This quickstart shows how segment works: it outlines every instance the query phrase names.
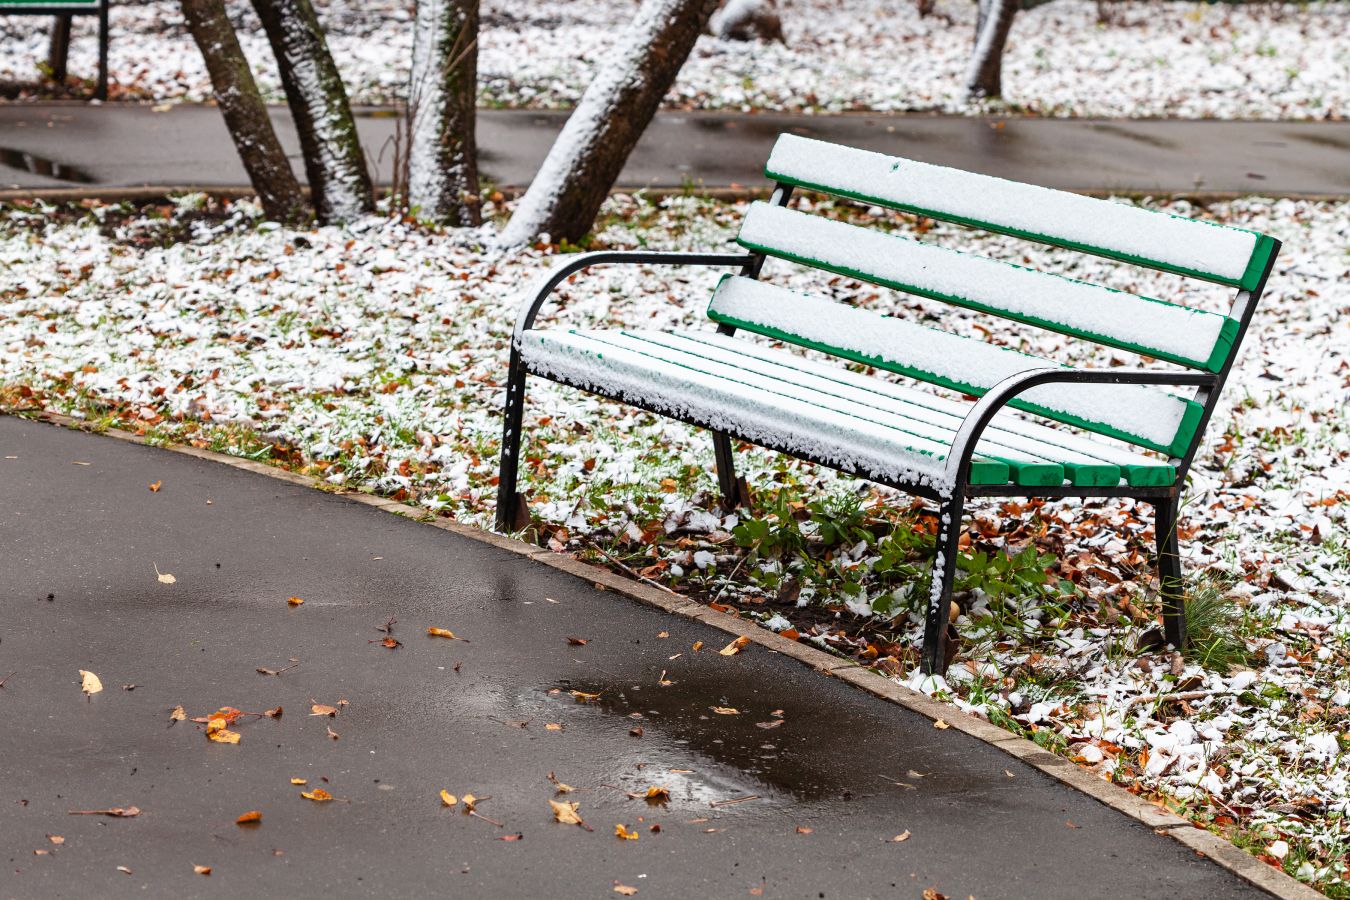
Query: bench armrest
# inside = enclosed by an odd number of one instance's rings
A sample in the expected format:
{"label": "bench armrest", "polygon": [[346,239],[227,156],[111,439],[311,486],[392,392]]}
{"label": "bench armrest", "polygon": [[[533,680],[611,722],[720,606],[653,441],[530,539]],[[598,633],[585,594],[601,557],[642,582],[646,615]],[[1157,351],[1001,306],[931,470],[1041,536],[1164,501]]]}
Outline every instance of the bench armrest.
{"label": "bench armrest", "polygon": [[964,484],[968,478],[970,461],[983,432],[994,416],[1015,397],[1036,386],[1053,383],[1157,385],[1211,387],[1218,383],[1217,376],[1210,373],[1123,368],[1115,369],[1075,369],[1055,366],[1030,369],[1010,376],[997,384],[981,397],[964,419],[954,438],[947,458],[946,473],[952,485]]}
{"label": "bench armrest", "polygon": [[541,279],[535,292],[520,308],[513,335],[513,343],[519,340],[522,333],[531,328],[544,302],[559,284],[576,272],[595,265],[610,264],[651,265],[750,266],[755,258],[749,253],[653,252],[647,251],[592,251],[563,260]]}

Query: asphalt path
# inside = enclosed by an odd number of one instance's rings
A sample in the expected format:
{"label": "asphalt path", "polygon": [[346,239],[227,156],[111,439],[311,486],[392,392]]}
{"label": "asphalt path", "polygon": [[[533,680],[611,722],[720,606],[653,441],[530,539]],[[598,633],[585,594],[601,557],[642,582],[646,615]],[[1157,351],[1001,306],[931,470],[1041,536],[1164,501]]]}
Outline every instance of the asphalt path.
{"label": "asphalt path", "polygon": [[[725,632],[596,589],[591,583],[507,551],[326,494],[196,458],[0,415],[0,886],[2,898],[167,897],[613,897],[616,885],[638,888],[638,897],[917,898],[929,887],[955,898],[1238,898],[1265,895],[1207,859],[990,746],[758,646],[724,657]],[[193,719],[227,706],[253,714],[282,707],[280,718],[241,718],[237,746],[213,742]],[[553,821],[549,799],[573,801],[593,831]],[[442,805],[440,790],[479,797],[474,817]],[[96,673],[104,690],[85,697],[80,670]],[[669,789],[669,801],[650,804],[639,796],[655,785]],[[134,818],[69,813],[134,807]],[[300,796],[316,787],[336,798],[319,803]],[[257,810],[262,823],[241,828],[236,817]],[[462,641],[427,635],[432,626],[451,629]],[[336,716],[310,715],[314,703],[335,708]],[[559,795],[550,775],[576,790]],[[617,823],[638,839],[616,838]]]}
{"label": "asphalt path", "polygon": [[[1258,194],[1280,196],[1350,196],[1350,122],[1305,122],[1053,119],[1049,118],[861,115],[816,116],[667,111],[657,115],[619,178],[619,188],[763,187],[762,166],[777,134],[790,132],[931,162],[1069,190],[1125,193]],[[39,195],[71,190],[247,187],[248,183],[218,111],[212,106],[60,103],[0,105],[0,193]],[[565,119],[566,112],[480,110],[477,124],[481,172],[503,187],[528,185]],[[357,110],[361,139],[379,182],[389,183],[398,113],[392,109]],[[284,106],[272,110],[277,131],[303,179],[295,130]]]}

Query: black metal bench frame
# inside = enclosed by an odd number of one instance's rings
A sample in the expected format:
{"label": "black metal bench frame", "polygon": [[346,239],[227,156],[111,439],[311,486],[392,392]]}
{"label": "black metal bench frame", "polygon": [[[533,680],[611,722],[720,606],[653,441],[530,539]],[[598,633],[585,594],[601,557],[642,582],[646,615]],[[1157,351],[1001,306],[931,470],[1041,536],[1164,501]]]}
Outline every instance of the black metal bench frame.
{"label": "black metal bench frame", "polygon": [[[1071,497],[1118,497],[1146,501],[1154,507],[1157,562],[1166,641],[1180,650],[1186,643],[1186,624],[1177,528],[1182,488],[1275,262],[1281,245],[1277,242],[1254,289],[1237,291],[1228,314],[1240,323],[1227,361],[1217,373],[1174,370],[1033,368],[998,383],[974,404],[956,434],[945,464],[951,491],[947,496],[929,487],[901,481],[884,480],[769,443],[760,445],[937,502],[940,516],[931,594],[926,608],[922,668],[926,674],[942,674],[946,667],[949,616],[964,505],[970,498],[1002,496],[1056,499]],[[1055,383],[1118,384],[1196,387],[1195,399],[1204,409],[1185,455],[1168,460],[1176,469],[1176,479],[1169,486],[1077,486],[969,485],[970,463],[981,436],[993,417],[1018,395],[1036,386]],[[582,254],[555,270],[542,286],[520,308],[512,337],[497,500],[496,529],[502,532],[518,530],[529,523],[517,520],[519,465],[526,381],[529,371],[518,350],[522,334],[532,328],[545,301],[565,279],[591,266],[608,264],[725,266],[740,267],[740,274],[757,279],[767,255],[760,253],[728,254],[627,251],[600,251]],[[713,431],[716,472],[725,503],[732,508],[744,502],[734,466],[730,435]],[[700,423],[628,399],[609,396],[652,413],[703,427]],[[786,206],[795,186],[777,183],[770,202]],[[548,375],[540,376],[605,397],[606,393]],[[719,332],[730,335],[736,329],[719,324]]]}
{"label": "black metal bench frame", "polygon": [[108,76],[109,29],[109,7],[111,0],[99,0],[96,7],[92,4],[64,5],[57,3],[46,5],[0,6],[0,15],[48,15],[56,17],[55,28],[64,30],[58,34],[58,40],[68,45],[70,24],[73,17],[93,15],[98,17],[99,63],[93,99],[103,101],[107,100]]}

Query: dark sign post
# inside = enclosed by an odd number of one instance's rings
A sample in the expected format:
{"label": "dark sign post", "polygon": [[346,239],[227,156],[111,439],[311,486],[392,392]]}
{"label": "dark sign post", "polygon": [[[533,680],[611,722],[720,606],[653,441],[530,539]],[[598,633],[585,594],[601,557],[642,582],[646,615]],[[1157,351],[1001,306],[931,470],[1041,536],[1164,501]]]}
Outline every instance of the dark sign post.
{"label": "dark sign post", "polygon": [[77,15],[93,15],[98,17],[99,61],[94,99],[107,100],[109,31],[108,10],[109,0],[0,0],[0,14],[35,15],[50,15],[56,17],[52,39],[50,61],[54,77],[62,81],[66,73],[66,57],[69,44],[71,19]]}

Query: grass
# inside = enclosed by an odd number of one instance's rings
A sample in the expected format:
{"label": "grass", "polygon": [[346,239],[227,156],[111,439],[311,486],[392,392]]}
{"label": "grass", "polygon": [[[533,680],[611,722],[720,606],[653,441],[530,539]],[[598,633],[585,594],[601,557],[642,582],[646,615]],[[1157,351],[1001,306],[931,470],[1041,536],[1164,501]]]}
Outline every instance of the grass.
{"label": "grass", "polygon": [[1225,673],[1237,666],[1250,664],[1252,656],[1242,635],[1244,615],[1236,597],[1211,580],[1196,582],[1188,593],[1185,603],[1188,641],[1182,655],[1188,660],[1211,670]]}

